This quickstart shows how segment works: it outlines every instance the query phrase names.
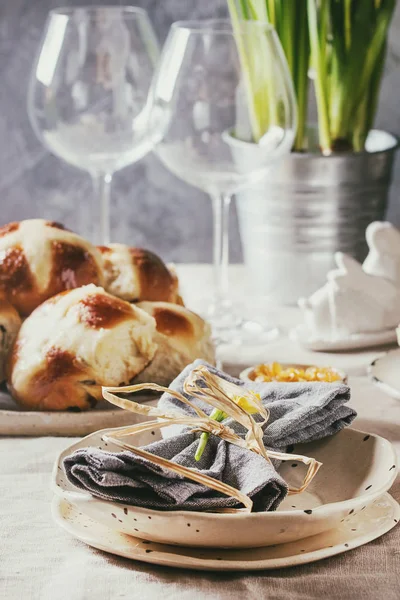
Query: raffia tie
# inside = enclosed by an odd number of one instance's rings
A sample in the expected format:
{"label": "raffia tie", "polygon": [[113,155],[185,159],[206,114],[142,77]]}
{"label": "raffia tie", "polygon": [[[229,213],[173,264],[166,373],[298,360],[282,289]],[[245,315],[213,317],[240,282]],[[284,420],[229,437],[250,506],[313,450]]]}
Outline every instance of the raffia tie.
{"label": "raffia tie", "polygon": [[[203,411],[179,392],[151,383],[117,387],[103,387],[102,392],[105,399],[112,404],[129,411],[149,417],[157,417],[157,419],[118,429],[109,434],[104,434],[103,439],[146,459],[153,463],[235,499],[244,505],[245,509],[223,509],[217,512],[251,512],[253,503],[249,497],[235,488],[192,469],[155,455],[122,439],[132,435],[177,424],[190,427],[195,431],[208,432],[228,442],[258,454],[270,463],[272,458],[283,461],[296,460],[309,466],[302,484],[299,488],[289,487],[289,494],[299,494],[309,486],[322,464],[313,458],[295,454],[289,454],[266,450],[263,441],[263,428],[269,420],[270,414],[255,393],[212,374],[205,366],[199,366],[192,371],[184,383],[184,390],[188,395],[204,401],[214,408],[221,410],[244,427],[247,431],[245,438],[241,438],[229,427],[212,419]],[[192,408],[198,416],[183,416],[175,411],[165,412],[157,407],[136,403],[131,399],[121,398],[115,394],[137,393],[144,390],[150,390],[158,392],[166,392]],[[256,422],[251,414],[234,401],[235,397],[244,398],[248,405],[263,418],[262,422]]]}

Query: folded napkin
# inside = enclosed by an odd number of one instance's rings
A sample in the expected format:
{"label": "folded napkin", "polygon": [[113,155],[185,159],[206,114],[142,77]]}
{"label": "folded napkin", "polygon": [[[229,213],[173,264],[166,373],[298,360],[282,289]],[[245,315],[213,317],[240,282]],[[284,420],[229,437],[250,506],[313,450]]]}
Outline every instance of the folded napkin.
{"label": "folded napkin", "polygon": [[[204,511],[238,507],[237,500],[224,495],[201,484],[187,479],[130,452],[112,453],[94,448],[78,449],[64,460],[64,467],[68,478],[75,486],[103,499],[159,510],[191,510]],[[293,444],[316,440],[336,433],[353,420],[356,413],[344,405],[349,399],[349,388],[343,384],[325,383],[266,383],[262,384],[244,383],[208,365],[210,371],[229,381],[259,392],[263,403],[270,410],[270,418],[264,429],[264,445],[268,448],[283,451]],[[253,511],[275,510],[287,494],[288,486],[272,465],[261,456],[211,435],[199,463],[194,458],[200,434],[173,425],[165,428],[166,438],[145,447],[147,451],[201,472],[236,488],[253,500]],[[160,399],[159,405],[166,413],[172,409],[186,415],[195,414],[193,410],[166,392]],[[183,383],[193,368],[207,363],[196,361],[182,372],[169,388],[183,393]],[[230,426],[237,433],[244,436],[246,432],[243,427],[230,418],[223,422]],[[213,408],[199,400],[190,397],[191,401],[210,414]]]}
{"label": "folded napkin", "polygon": [[[228,381],[260,394],[263,404],[268,407],[270,417],[264,431],[263,441],[266,447],[284,452],[286,447],[296,444],[314,441],[335,434],[353,421],[356,415],[354,410],[344,405],[350,400],[350,390],[348,386],[342,383],[310,382],[288,383],[266,383],[244,382],[216,369],[201,360],[197,360],[183,370],[181,374],[171,383],[170,388],[181,393],[208,414],[212,412],[213,408],[203,401],[189,398],[183,389],[184,382],[192,370],[198,366],[205,365],[211,373],[215,374]],[[195,411],[172,396],[166,393],[161,398],[158,406],[167,412],[173,408],[175,413],[179,411],[183,415],[195,415]],[[178,434],[182,431],[182,427],[178,425],[172,425],[162,430],[164,438]],[[244,428],[232,419],[228,419],[223,422],[229,426],[238,434],[244,436],[246,432]]]}
{"label": "folded napkin", "polygon": [[[64,466],[68,479],[79,488],[87,490],[95,496],[105,499],[160,510],[190,510],[205,511],[237,506],[237,501],[196,482],[186,479],[173,472],[153,464],[149,461],[128,451],[115,454],[93,448],[78,450],[64,460]],[[275,510],[287,493],[287,484],[276,472],[273,466],[260,456],[252,452],[211,436],[200,461],[196,462],[194,458],[198,443],[199,434],[184,431],[181,435],[147,445],[146,450],[185,466],[196,469],[241,491],[253,500],[253,511]]]}

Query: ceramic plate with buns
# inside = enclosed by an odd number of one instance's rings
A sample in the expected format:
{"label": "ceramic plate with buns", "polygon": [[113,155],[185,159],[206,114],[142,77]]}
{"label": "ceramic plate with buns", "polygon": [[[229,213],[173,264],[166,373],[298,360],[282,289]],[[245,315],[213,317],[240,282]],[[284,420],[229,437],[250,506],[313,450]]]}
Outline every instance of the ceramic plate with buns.
{"label": "ceramic plate with buns", "polygon": [[[37,433],[82,435],[103,426],[126,425],[126,416],[122,412],[108,409],[102,401],[101,386],[117,386],[143,382],[151,382],[167,385],[193,360],[200,357],[210,362],[215,361],[210,327],[202,318],[185,307],[179,292],[179,282],[176,273],[152,252],[119,244],[97,247],[58,224],[40,218],[8,224],[0,228],[0,375],[3,388],[0,394],[0,434],[32,434],[33,422]],[[42,426],[56,420],[55,429]],[[86,421],[85,428],[80,428],[78,423]],[[111,412],[116,413],[116,419],[110,420]]]}

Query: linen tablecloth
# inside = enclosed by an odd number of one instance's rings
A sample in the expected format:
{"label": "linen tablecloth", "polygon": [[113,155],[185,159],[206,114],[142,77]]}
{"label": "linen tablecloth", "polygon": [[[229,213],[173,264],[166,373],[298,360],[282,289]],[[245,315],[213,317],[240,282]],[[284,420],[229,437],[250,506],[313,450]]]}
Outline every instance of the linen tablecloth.
{"label": "linen tablecloth", "polygon": [[[72,538],[52,522],[50,510],[52,495],[49,489],[50,474],[56,454],[73,442],[73,438],[4,438],[0,442],[0,600],[112,600],[125,599],[152,600],[160,598],[167,600],[271,599],[278,600],[338,599],[343,600],[399,600],[400,593],[400,526],[373,542],[344,554],[307,565],[286,569],[248,573],[217,573],[197,572],[161,567],[127,560],[95,550]],[[400,453],[400,402],[390,398],[369,382],[366,376],[366,367],[381,351],[373,351],[342,354],[310,354],[283,337],[268,345],[250,350],[226,349],[228,361],[241,362],[275,359],[279,361],[314,362],[336,366],[347,371],[352,391],[352,405],[359,413],[353,427],[379,434],[392,441]],[[207,267],[186,267],[180,269],[184,279],[184,291],[194,307],[201,305],[202,298],[194,297],[190,281],[196,281],[199,289],[205,289],[212,274]],[[271,315],[285,327],[299,320],[297,310],[275,309]],[[390,493],[400,501],[400,482],[398,479]],[[240,282],[241,269],[232,269]]]}

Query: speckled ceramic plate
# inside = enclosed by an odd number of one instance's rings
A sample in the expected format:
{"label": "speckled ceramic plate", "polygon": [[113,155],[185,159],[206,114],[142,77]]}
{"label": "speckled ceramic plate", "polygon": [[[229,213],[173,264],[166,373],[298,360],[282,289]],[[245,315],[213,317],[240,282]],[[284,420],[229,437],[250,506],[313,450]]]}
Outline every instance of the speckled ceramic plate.
{"label": "speckled ceramic plate", "polygon": [[[239,378],[244,381],[251,382],[255,380],[252,377],[252,373],[257,365],[254,365],[244,370],[240,373]],[[327,368],[322,366],[318,367],[317,365],[310,365],[290,363],[280,363],[284,369],[289,368],[296,368],[305,370],[308,368],[317,366],[317,368]],[[341,382],[347,383],[347,376],[345,372],[334,368],[330,367],[334,372],[338,374]],[[273,361],[267,361],[263,364],[269,364]],[[262,364],[261,362],[256,364]]]}
{"label": "speckled ceramic plate", "polygon": [[389,345],[395,343],[397,338],[395,329],[374,333],[354,334],[346,338],[330,340],[328,339],[320,339],[313,337],[304,325],[300,325],[290,331],[289,338],[297,342],[306,349],[318,352],[334,352],[354,350],[366,348],[370,348]]}
{"label": "speckled ceramic plate", "polygon": [[[355,516],[389,489],[396,477],[396,453],[390,442],[376,435],[368,434],[351,429],[346,429],[333,436],[313,443],[295,445],[294,452],[314,457],[324,464],[308,489],[301,494],[288,496],[281,504],[276,512],[223,514],[188,511],[158,511],[103,500],[77,488],[67,481],[62,465],[64,457],[79,448],[90,446],[120,452],[120,448],[102,441],[102,436],[107,430],[93,434],[72,445],[60,454],[53,471],[52,488],[55,493],[72,504],[81,512],[106,526],[130,535],[155,542],[191,546],[237,548],[252,548],[290,542],[326,531],[338,526],[343,519]],[[298,487],[304,477],[303,466],[294,461],[281,463],[280,473],[287,482]],[[159,431],[147,431],[133,437],[135,445],[142,446],[158,438]]]}
{"label": "speckled ceramic plate", "polygon": [[351,550],[372,541],[392,529],[400,519],[400,506],[387,492],[355,517],[348,517],[336,529],[295,542],[253,549],[230,550],[200,549],[158,544],[123,534],[88,517],[63,499],[55,497],[52,506],[52,512],[55,522],[70,534],[88,545],[112,554],[152,564],[198,570],[241,571],[282,568],[313,562]]}
{"label": "speckled ceramic plate", "polygon": [[[117,408],[106,402],[101,402],[92,410],[81,412],[74,412],[62,411],[58,412],[42,411],[25,411],[18,406],[3,386],[0,390],[0,435],[5,436],[67,436],[82,437],[105,427],[119,427],[143,421],[145,417]],[[158,400],[148,396],[141,396],[139,400],[156,404]]]}
{"label": "speckled ceramic plate", "polygon": [[368,371],[370,377],[374,383],[390,396],[400,400],[400,348],[399,348],[384,355],[374,360],[371,364]]}

